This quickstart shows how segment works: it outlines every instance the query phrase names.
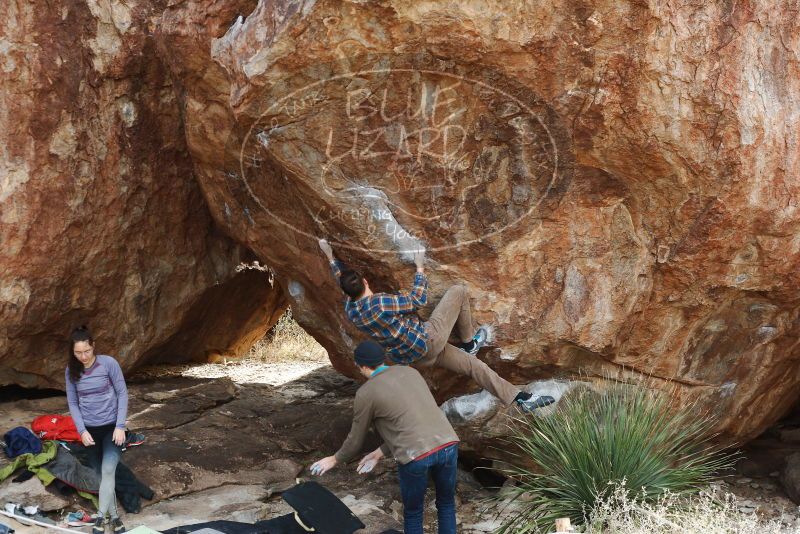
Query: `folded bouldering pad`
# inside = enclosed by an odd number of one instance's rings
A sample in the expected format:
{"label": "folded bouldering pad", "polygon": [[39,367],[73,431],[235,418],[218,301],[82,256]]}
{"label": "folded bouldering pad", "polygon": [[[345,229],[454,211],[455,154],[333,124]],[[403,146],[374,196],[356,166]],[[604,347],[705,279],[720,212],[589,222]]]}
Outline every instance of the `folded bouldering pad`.
{"label": "folded bouldering pad", "polygon": [[315,481],[309,481],[296,485],[282,494],[283,499],[298,513],[300,519],[305,526],[312,529],[319,534],[350,534],[365,527],[364,523],[337,497],[331,492]]}
{"label": "folded bouldering pad", "polygon": [[268,520],[263,520],[256,523],[255,525],[265,529],[268,534],[307,534],[306,530],[302,528],[296,520],[294,512],[283,516]]}
{"label": "folded bouldering pad", "polygon": [[253,524],[241,522],[221,520],[207,522],[190,525],[175,527],[162,531],[162,534],[188,534],[197,532],[205,529],[214,530],[223,534],[271,534],[266,530]]}
{"label": "folded bouldering pad", "polygon": [[340,499],[317,482],[309,481],[297,485],[283,493],[282,498],[297,512],[267,520],[263,520],[253,524],[231,521],[219,520],[184,526],[176,527],[163,531],[163,534],[185,534],[198,533],[204,529],[214,530],[222,534],[306,534],[312,529],[317,534],[351,534],[366,527]]}

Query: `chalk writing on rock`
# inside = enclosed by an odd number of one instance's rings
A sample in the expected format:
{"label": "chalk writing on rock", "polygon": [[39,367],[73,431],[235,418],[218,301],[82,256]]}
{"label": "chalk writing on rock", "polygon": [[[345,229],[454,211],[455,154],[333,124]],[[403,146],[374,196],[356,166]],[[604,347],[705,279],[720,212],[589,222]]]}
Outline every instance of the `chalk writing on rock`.
{"label": "chalk writing on rock", "polygon": [[[312,239],[321,234],[339,237],[332,245],[388,252],[424,243],[430,252],[495,238],[532,217],[542,217],[550,201],[561,194],[571,171],[572,149],[557,114],[532,92],[494,70],[472,68],[467,76],[455,66],[438,69],[417,67],[419,58],[402,56],[353,58],[346,73],[339,64],[310,69],[268,87],[245,116],[256,117],[240,140],[239,169],[251,200],[276,221]],[[302,207],[315,223],[311,229],[287,209],[285,195],[271,195],[279,173],[286,177],[290,187],[302,192]]]}

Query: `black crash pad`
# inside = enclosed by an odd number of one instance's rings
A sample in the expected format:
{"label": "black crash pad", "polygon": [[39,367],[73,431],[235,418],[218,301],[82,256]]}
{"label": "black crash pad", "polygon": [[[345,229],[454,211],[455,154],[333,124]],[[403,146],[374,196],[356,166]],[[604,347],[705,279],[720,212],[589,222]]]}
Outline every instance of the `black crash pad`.
{"label": "black crash pad", "polygon": [[272,519],[259,521],[254,525],[265,530],[264,531],[270,534],[307,534],[307,531],[300,527],[300,526],[295,519],[294,513],[289,514]]}
{"label": "black crash pad", "polygon": [[175,527],[162,531],[162,534],[189,534],[205,528],[209,528],[227,534],[272,534],[263,528],[253,524],[233,521],[219,520],[184,526]]}
{"label": "black crash pad", "polygon": [[[295,486],[283,493],[282,497],[297,513],[304,525],[314,529],[315,534],[351,534],[366,527],[339,498],[315,481],[308,481]],[[293,513],[271,519],[260,521],[254,524],[221,520],[171,528],[162,532],[164,534],[189,534],[207,527],[226,534],[307,534],[307,531],[300,526]],[[390,534],[396,531],[386,531]]]}
{"label": "black crash pad", "polygon": [[312,481],[307,481],[293,487],[282,494],[282,498],[297,512],[304,525],[315,529],[316,534],[352,534],[356,531],[365,528],[364,523],[337,497],[331,492],[316,482]]}

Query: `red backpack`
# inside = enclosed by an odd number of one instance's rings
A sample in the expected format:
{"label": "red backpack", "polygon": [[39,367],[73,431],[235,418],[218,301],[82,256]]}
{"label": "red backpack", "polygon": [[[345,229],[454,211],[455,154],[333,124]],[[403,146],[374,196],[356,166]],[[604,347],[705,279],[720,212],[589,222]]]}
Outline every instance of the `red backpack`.
{"label": "red backpack", "polygon": [[80,436],[77,431],[75,424],[71,416],[52,414],[47,414],[35,418],[31,424],[31,429],[40,439],[47,440],[80,441]]}

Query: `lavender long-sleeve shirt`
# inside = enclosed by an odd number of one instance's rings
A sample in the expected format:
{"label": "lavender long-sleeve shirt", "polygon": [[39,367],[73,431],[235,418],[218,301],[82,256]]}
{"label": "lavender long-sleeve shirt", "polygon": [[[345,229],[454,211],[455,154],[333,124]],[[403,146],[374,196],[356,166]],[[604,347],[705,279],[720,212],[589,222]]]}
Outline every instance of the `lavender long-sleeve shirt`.
{"label": "lavender long-sleeve shirt", "polygon": [[79,433],[85,432],[87,426],[99,426],[113,424],[118,428],[124,429],[127,416],[128,396],[127,389],[121,368],[115,359],[106,355],[97,355],[96,360],[90,368],[85,369],[78,382],[73,382],[70,377],[68,367],[65,373],[67,398],[70,412]]}

